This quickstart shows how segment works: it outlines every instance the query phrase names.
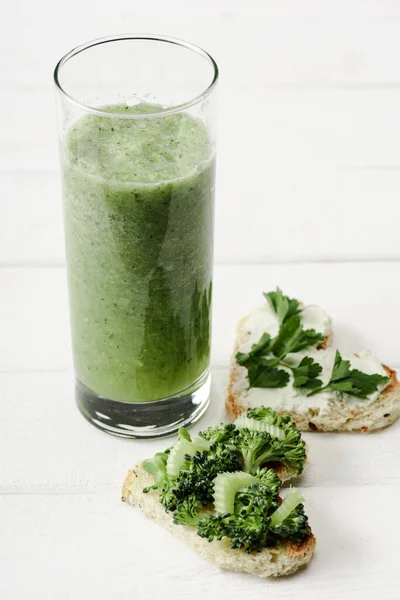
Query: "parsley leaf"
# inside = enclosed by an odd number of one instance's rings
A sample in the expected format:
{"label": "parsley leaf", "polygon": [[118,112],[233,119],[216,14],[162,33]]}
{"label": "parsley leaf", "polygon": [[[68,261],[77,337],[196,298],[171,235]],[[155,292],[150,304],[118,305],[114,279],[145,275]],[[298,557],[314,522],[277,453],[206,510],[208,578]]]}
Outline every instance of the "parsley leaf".
{"label": "parsley leaf", "polygon": [[323,342],[325,338],[323,334],[319,333],[312,329],[304,330],[302,327],[302,330],[296,341],[293,345],[291,352],[297,352],[311,346],[316,346]]}
{"label": "parsley leaf", "polygon": [[335,361],[330,381],[326,386],[313,391],[307,395],[311,396],[326,389],[331,389],[343,393],[350,394],[361,399],[367,399],[369,395],[377,391],[379,385],[389,383],[390,378],[377,374],[367,374],[355,369],[350,369],[350,361],[344,360],[337,349],[335,357]]}
{"label": "parsley leaf", "polygon": [[296,388],[307,388],[312,390],[322,387],[322,381],[316,378],[322,371],[321,365],[314,361],[314,359],[310,357],[304,357],[298,366],[299,367],[291,368],[294,376],[294,381],[293,386]]}
{"label": "parsley leaf", "polygon": [[285,321],[281,326],[278,334],[272,343],[272,353],[281,360],[283,358],[290,353],[299,351],[309,346],[316,346],[324,340],[324,335],[315,331],[314,329],[304,330],[298,315],[294,315]]}
{"label": "parsley leaf", "polygon": [[250,364],[255,362],[255,359],[265,354],[270,350],[271,336],[267,333],[263,333],[260,339],[257,343],[252,345],[251,350],[249,353],[238,352],[235,357],[238,364],[242,366],[246,366]]}
{"label": "parsley leaf", "polygon": [[369,375],[355,369],[350,372],[348,377],[339,381],[330,383],[330,388],[341,392],[347,393],[362,399],[367,399],[369,395],[377,391],[379,384],[389,383],[389,378],[378,374],[373,374]]}
{"label": "parsley leaf", "polygon": [[343,393],[348,393],[362,399],[366,399],[371,394],[377,390],[379,385],[390,382],[390,378],[377,374],[373,374],[369,375],[356,369],[350,370],[350,361],[342,359],[339,351],[336,352],[334,367],[329,385],[330,388]]}
{"label": "parsley leaf", "polygon": [[283,295],[282,291],[278,287],[275,292],[264,293],[264,296],[272,309],[277,314],[279,322],[282,323],[291,317],[298,314],[300,310],[299,302],[295,299],[291,299],[287,296]]}
{"label": "parsley leaf", "polygon": [[350,368],[350,364],[351,364],[349,360],[343,360],[341,356],[339,351],[336,351],[335,360],[333,369],[330,382],[335,382],[340,380],[346,377],[350,374],[351,369]]}
{"label": "parsley leaf", "polygon": [[289,375],[285,370],[263,364],[257,364],[249,367],[248,371],[249,389],[254,387],[263,388],[281,388],[286,386],[289,381]]}

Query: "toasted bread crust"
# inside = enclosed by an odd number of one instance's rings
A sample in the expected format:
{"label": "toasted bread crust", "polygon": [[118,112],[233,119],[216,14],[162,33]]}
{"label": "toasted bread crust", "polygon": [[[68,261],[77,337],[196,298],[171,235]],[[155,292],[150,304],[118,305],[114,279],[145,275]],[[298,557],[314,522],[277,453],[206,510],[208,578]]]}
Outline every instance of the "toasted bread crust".
{"label": "toasted bread crust", "polygon": [[[137,471],[136,473],[135,469],[130,469],[132,470],[129,470],[125,478],[122,489],[122,493],[121,500],[124,502],[128,502],[129,492],[131,488],[138,476]],[[138,467],[135,468],[138,469]]]}
{"label": "toasted bread crust", "polygon": [[383,393],[393,391],[395,390],[399,383],[396,371],[385,365],[384,364],[382,365],[386,372],[388,377],[390,377],[391,381],[389,385],[385,389]]}
{"label": "toasted bread crust", "polygon": [[300,544],[296,544],[293,542],[286,542],[284,546],[285,550],[289,557],[295,559],[302,555],[307,555],[313,552],[316,546],[317,541],[312,531],[310,529],[310,533],[309,537]]}
{"label": "toasted bread crust", "polygon": [[249,573],[263,578],[290,575],[309,562],[311,558],[316,545],[316,540],[311,530],[308,538],[301,544],[286,542],[283,547],[266,548],[261,551],[247,554],[242,550],[231,550],[228,539],[216,540],[210,543],[206,540],[198,536],[194,528],[174,524],[170,513],[167,513],[159,501],[159,496],[157,492],[153,491],[143,495],[143,488],[155,482],[153,476],[144,471],[140,465],[128,472],[123,485],[122,494],[123,501],[140,507],[146,516],[153,519],[198,552],[202,556],[211,562],[222,568],[240,572]]}

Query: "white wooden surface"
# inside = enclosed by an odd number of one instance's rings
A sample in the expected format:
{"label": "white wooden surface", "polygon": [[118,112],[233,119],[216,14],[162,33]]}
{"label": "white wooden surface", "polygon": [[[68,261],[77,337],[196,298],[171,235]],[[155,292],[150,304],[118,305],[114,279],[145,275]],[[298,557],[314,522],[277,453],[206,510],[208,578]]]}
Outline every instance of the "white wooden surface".
{"label": "white wooden surface", "polygon": [[126,441],[102,434],[82,419],[74,407],[69,343],[57,153],[51,74],[56,58],[76,44],[103,35],[130,31],[164,33],[191,40],[211,50],[221,66],[218,173],[212,406],[197,428],[224,418],[223,399],[227,369],[237,318],[261,301],[261,292],[279,285],[302,300],[322,304],[334,317],[335,343],[347,351],[370,348],[389,364],[399,368],[400,224],[400,4],[395,0],[179,0],[144,2],[134,0],[58,2],[18,0],[3,7],[0,43],[0,399],[0,598],[6,600],[169,598],[202,600],[252,598],[311,599],[400,600],[398,557],[400,482],[400,425],[370,436],[309,434],[309,467],[298,483],[303,489],[311,522],[319,543],[310,568],[292,578],[267,582],[221,571],[207,564],[133,509],[120,503],[120,487],[128,467],[165,446],[166,442]]}

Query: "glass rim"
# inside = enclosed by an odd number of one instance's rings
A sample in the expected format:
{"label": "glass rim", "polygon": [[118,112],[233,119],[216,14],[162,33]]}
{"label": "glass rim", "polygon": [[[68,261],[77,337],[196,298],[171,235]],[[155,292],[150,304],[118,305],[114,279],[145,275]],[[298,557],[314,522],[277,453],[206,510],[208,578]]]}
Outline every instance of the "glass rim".
{"label": "glass rim", "polygon": [[[63,56],[58,62],[53,73],[54,82],[58,91],[74,105],[92,114],[105,117],[115,117],[127,119],[139,119],[165,116],[177,113],[194,106],[202,101],[209,96],[216,86],[219,75],[218,65],[211,55],[199,46],[174,37],[152,34],[123,34],[119,35],[113,35],[95,39],[78,46],[74,48]],[[167,43],[182,47],[193,52],[206,59],[213,70],[213,76],[211,82],[208,86],[202,93],[187,101],[158,112],[142,114],[124,114],[103,110],[84,104],[69,94],[62,86],[59,79],[59,74],[62,68],[69,60],[88,49],[103,44],[125,40],[136,40],[153,41]]]}

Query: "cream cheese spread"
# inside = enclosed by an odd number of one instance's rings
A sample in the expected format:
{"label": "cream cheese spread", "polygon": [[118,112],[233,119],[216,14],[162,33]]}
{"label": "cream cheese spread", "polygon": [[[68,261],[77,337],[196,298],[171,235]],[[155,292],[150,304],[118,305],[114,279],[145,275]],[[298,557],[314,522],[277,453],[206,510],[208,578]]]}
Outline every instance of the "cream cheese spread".
{"label": "cream cheese spread", "polygon": [[[278,366],[288,372],[290,378],[288,384],[282,388],[252,388],[246,394],[246,402],[248,406],[255,406],[264,405],[280,411],[293,411],[306,414],[310,409],[317,410],[320,415],[328,413],[332,402],[345,398],[347,404],[364,405],[371,403],[377,399],[382,391],[388,384],[381,384],[375,392],[369,395],[367,399],[362,399],[332,390],[326,390],[311,396],[307,396],[307,390],[292,387],[294,379],[291,369],[282,365]],[[277,335],[279,330],[278,316],[266,302],[262,307],[252,311],[243,324],[243,342],[238,346],[238,351],[245,353],[249,352],[252,345],[258,342],[263,333],[267,332],[273,337]],[[322,373],[318,376],[324,387],[330,380],[335,362],[336,348],[318,349],[312,347],[289,355],[285,359],[285,364],[296,367],[306,355],[312,358],[322,366]],[[303,308],[299,314],[304,329],[312,329],[326,336],[330,334],[331,328],[331,319],[319,306],[311,305]],[[377,358],[367,351],[356,354],[342,354],[343,360],[349,360],[352,369],[357,369],[367,374],[380,374],[387,377],[385,369]]]}

